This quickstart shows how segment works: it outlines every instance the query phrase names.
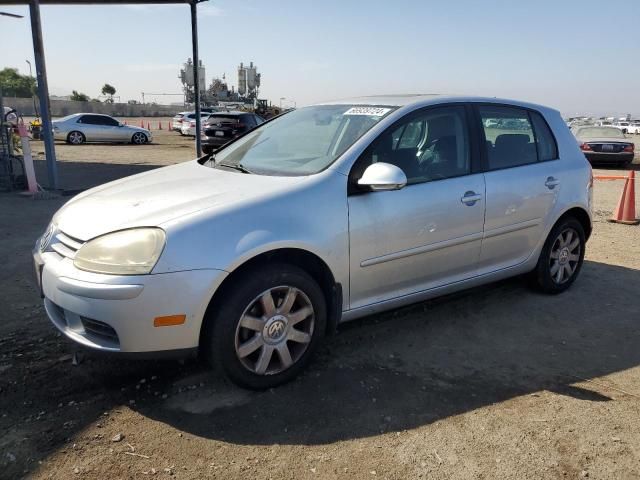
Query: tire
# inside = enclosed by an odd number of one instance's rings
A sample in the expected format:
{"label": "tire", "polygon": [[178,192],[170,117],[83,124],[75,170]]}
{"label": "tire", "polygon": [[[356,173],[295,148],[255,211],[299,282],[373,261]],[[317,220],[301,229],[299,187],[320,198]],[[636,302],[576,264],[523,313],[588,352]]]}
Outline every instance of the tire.
{"label": "tire", "polygon": [[131,144],[142,145],[148,143],[148,138],[146,134],[142,132],[137,132],[135,133],[134,133],[131,139]]}
{"label": "tire", "polygon": [[205,319],[204,332],[201,348],[207,361],[214,369],[221,370],[232,381],[242,387],[255,390],[269,389],[292,380],[307,366],[324,335],[326,328],[326,302],[322,290],[314,279],[302,269],[288,264],[277,264],[254,269],[245,273],[224,291],[223,302]]}
{"label": "tire", "polygon": [[71,131],[67,136],[67,143],[75,145],[79,145],[85,143],[86,139],[85,135],[81,132],[77,131]]}
{"label": "tire", "polygon": [[573,217],[567,217],[558,222],[551,231],[545,242],[535,269],[531,273],[531,279],[534,287],[548,294],[558,294],[568,289],[578,277],[583,263],[586,243],[585,233],[581,223]]}

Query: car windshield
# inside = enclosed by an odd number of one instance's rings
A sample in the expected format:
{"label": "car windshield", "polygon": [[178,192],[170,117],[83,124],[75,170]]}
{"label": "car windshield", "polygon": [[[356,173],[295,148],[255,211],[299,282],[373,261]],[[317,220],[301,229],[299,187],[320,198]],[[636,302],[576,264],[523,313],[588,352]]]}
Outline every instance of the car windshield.
{"label": "car windshield", "polygon": [[578,131],[578,135],[582,137],[594,137],[617,138],[625,138],[621,130],[616,128],[608,127],[591,127],[589,128],[583,128]]}
{"label": "car windshield", "polygon": [[282,115],[274,120],[264,124],[217,153],[215,157],[215,165],[237,167],[256,174],[283,176],[298,176],[318,173],[330,165],[363,135],[396,108],[387,106],[322,105],[301,108]]}

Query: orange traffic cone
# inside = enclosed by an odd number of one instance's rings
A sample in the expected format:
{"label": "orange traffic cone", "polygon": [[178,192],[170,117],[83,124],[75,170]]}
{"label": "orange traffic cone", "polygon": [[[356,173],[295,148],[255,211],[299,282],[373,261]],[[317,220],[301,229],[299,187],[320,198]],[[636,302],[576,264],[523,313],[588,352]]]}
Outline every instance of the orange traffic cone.
{"label": "orange traffic cone", "polygon": [[640,220],[636,219],[635,204],[635,172],[632,170],[626,180],[621,197],[610,221],[612,222],[630,225],[635,225],[640,223]]}
{"label": "orange traffic cone", "polygon": [[143,128],[144,128],[144,122],[142,119],[140,122],[140,127]]}
{"label": "orange traffic cone", "polygon": [[158,130],[162,130],[162,122],[159,122],[158,125]]}
{"label": "orange traffic cone", "polygon": [[147,130],[151,131],[149,130],[151,130],[150,123],[151,122],[147,122]]}
{"label": "orange traffic cone", "polygon": [[126,126],[128,125],[128,124],[126,120],[124,122],[125,127]]}

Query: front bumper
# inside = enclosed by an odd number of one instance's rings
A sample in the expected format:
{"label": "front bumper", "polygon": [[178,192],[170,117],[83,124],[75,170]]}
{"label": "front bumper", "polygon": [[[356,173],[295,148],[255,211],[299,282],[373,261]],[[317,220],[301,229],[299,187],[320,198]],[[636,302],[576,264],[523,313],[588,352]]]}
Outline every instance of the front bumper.
{"label": "front bumper", "polygon": [[[199,343],[200,331],[205,312],[212,295],[227,275],[225,271],[209,269],[147,275],[129,276],[103,275],[79,270],[73,265],[73,261],[54,252],[41,252],[36,248],[33,253],[36,276],[40,276],[41,291],[44,298],[45,309],[50,320],[65,336],[82,345],[98,351],[131,353],[176,351],[197,348]],[[187,317],[181,325],[154,327],[154,318],[182,314]]]}

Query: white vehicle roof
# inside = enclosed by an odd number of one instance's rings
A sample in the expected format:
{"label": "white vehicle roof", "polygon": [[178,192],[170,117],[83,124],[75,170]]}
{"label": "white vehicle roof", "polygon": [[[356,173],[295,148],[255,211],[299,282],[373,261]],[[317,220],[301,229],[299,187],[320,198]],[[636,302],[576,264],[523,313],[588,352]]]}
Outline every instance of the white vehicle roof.
{"label": "white vehicle roof", "polygon": [[409,106],[426,106],[431,104],[435,104],[455,102],[475,102],[504,104],[536,109],[537,110],[549,110],[549,108],[541,105],[515,100],[492,97],[484,97],[457,95],[435,94],[404,94],[400,95],[386,95],[355,97],[317,103],[320,105],[338,105],[342,104],[365,105],[388,106],[402,107]]}

